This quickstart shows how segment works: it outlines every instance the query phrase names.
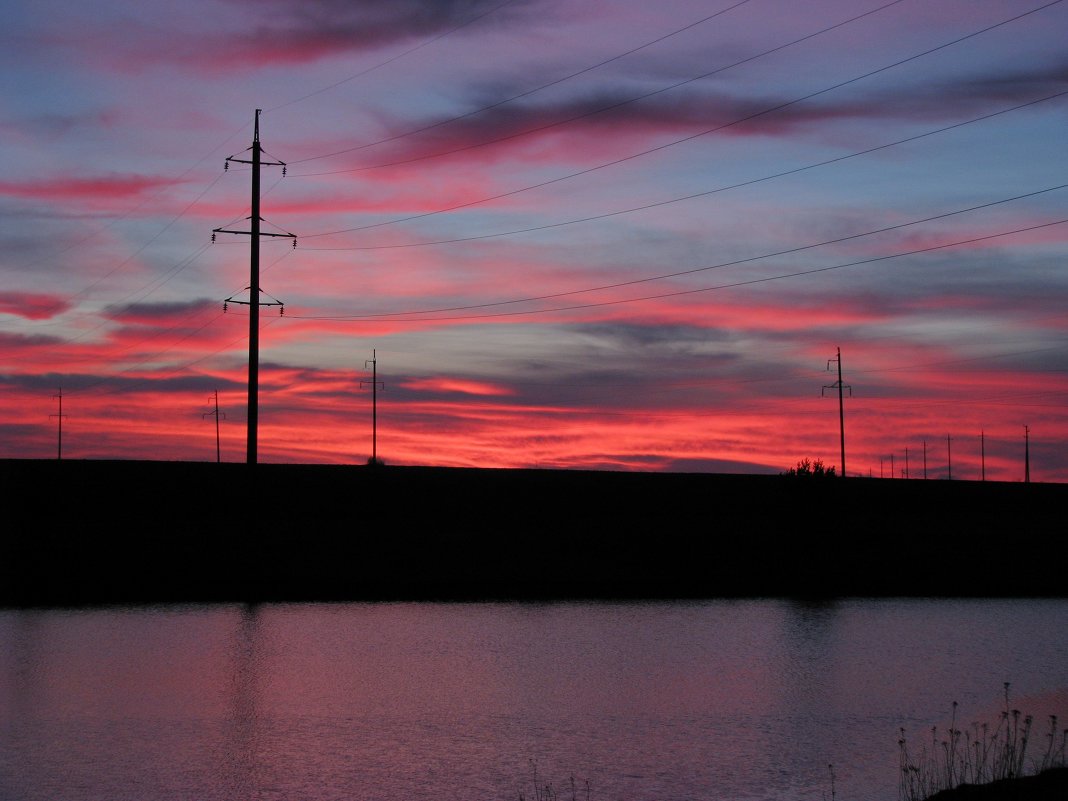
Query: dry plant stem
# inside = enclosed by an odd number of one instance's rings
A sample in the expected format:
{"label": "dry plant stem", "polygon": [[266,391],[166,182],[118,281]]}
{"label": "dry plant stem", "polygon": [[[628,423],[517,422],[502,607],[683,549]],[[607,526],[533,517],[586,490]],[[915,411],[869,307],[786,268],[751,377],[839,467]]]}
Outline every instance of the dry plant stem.
{"label": "dry plant stem", "polygon": [[[970,731],[958,730],[956,724],[958,702],[953,702],[950,729],[941,741],[937,727],[932,727],[930,746],[923,745],[917,755],[909,752],[904,728],[900,729],[899,750],[899,796],[902,801],[922,801],[938,792],[966,784],[983,784],[1026,775],[1025,760],[1032,727],[1032,715],[1022,716],[1020,710],[1009,708],[1009,682],[1004,684],[1005,706],[992,733],[988,724],[973,723]],[[1068,765],[1065,759],[1068,729],[1061,732],[1059,748],[1057,742],[1057,717],[1051,714],[1047,748],[1041,760],[1032,760],[1033,771],[1038,772]],[[962,734],[965,739],[961,747]]]}

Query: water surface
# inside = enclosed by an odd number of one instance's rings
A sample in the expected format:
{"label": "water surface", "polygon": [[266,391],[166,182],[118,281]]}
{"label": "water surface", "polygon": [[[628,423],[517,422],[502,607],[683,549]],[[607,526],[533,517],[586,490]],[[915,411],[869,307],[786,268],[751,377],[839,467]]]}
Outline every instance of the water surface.
{"label": "water surface", "polygon": [[695,603],[513,604],[367,604],[161,607],[132,609],[0,611],[0,797],[8,801],[210,801],[375,799],[399,801],[532,798],[535,778],[570,800],[572,776],[578,798],[603,799],[705,799],[709,801],[830,798],[830,764],[834,764],[837,799],[896,800],[899,727],[918,742],[935,725],[947,726],[953,700],[964,720],[996,721],[1008,680],[1012,704],[1042,722],[1053,712],[1068,720],[1068,600],[871,600],[815,605],[769,600]]}

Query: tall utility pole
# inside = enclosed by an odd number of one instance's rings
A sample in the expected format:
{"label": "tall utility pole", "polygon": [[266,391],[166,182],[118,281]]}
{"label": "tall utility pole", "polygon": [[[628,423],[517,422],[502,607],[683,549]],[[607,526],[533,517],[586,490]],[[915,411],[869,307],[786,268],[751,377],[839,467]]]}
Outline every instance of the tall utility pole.
{"label": "tall utility pole", "polygon": [[[379,385],[377,378],[377,362],[376,349],[373,349],[373,356],[371,360],[365,360],[365,369],[369,364],[372,369],[372,378],[371,382],[372,390],[372,455],[370,464],[375,465],[379,464],[377,453],[377,389]],[[361,387],[368,382],[361,382]]]}
{"label": "tall utility pole", "polygon": [[[824,386],[820,394],[824,394],[827,389],[833,389],[837,388],[839,403],[840,435],[841,459],[841,476],[846,477],[845,447],[844,432],[844,413],[843,390],[841,357],[840,348],[836,348],[836,357],[827,361],[827,370],[831,369],[831,363],[836,361],[838,380],[833,384]],[[850,396],[852,395],[851,386],[848,386],[849,392]]]}
{"label": "tall utility pole", "polygon": [[[221,457],[220,434],[219,424],[220,412],[218,402],[218,393],[216,389],[214,393],[214,410],[202,414],[202,418],[214,415],[215,419],[216,439],[217,453],[217,463],[221,463]],[[225,412],[220,415],[225,419]]]}
{"label": "tall utility pole", "polygon": [[58,430],[57,445],[57,460],[62,460],[62,419],[67,416],[63,413],[62,406],[62,389],[60,388],[57,395],[52,396],[54,399],[58,399],[58,414],[49,415],[50,419],[54,418],[57,419]]}
{"label": "tall utility pole", "polygon": [[250,236],[250,269],[249,298],[247,302],[228,298],[224,305],[231,302],[250,306],[249,332],[248,398],[246,462],[253,466],[257,461],[258,415],[259,306],[279,305],[284,314],[284,305],[277,301],[260,303],[259,256],[260,236],[289,237],[296,247],[296,235],[289,233],[260,232],[260,170],[261,166],[282,166],[285,175],[285,162],[263,161],[259,135],[259,118],[261,110],[255,109],[254,138],[251,147],[251,159],[243,159],[232,156],[225,160],[225,169],[233,162],[251,165],[252,177],[250,231],[239,231],[220,228],[213,229],[212,241],[217,233],[245,234]]}
{"label": "tall utility pole", "polygon": [[1025,431],[1025,475],[1024,479],[1025,483],[1030,483],[1029,456],[1029,426],[1025,425],[1024,427]]}

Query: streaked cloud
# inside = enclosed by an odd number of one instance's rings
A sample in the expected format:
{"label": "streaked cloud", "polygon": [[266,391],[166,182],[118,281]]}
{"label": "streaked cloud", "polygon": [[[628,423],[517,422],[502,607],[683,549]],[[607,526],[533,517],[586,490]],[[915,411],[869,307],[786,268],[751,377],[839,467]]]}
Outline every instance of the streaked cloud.
{"label": "streaked cloud", "polygon": [[931,478],[945,474],[939,443],[959,437],[953,476],[977,475],[977,435],[987,436],[990,478],[1018,481],[1021,426],[1031,426],[1036,478],[1068,481],[1064,248],[1063,99],[1054,99],[970,122],[1068,89],[1062,37],[1068,10],[1058,5],[1026,16],[1016,3],[899,4],[865,17],[853,3],[745,4],[708,22],[705,4],[514,2],[194,0],[181,4],[54,4],[13,15],[0,36],[0,57],[13,87],[5,98],[0,179],[0,356],[0,456],[54,457],[56,397],[62,391],[70,458],[214,459],[214,427],[202,416],[218,391],[224,459],[244,458],[249,308],[223,299],[250,297],[249,237],[210,232],[249,229],[250,188],[247,160],[256,108],[266,160],[289,162],[262,170],[263,230],[296,233],[298,243],[264,238],[260,252],[262,300],[286,304],[262,308],[260,344],[260,455],[263,460],[362,464],[369,454],[372,422],[369,359],[377,353],[379,453],[388,463],[778,473],[805,457],[838,462],[838,412],[828,361],[842,348],[851,472],[869,474],[927,449]]}

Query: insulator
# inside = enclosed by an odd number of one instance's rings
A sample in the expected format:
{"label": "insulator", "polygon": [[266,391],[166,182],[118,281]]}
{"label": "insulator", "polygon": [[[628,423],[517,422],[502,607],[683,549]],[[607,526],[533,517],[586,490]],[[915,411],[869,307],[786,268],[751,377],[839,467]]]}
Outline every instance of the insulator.
{"label": "insulator", "polygon": [[214,231],[211,236],[211,242],[214,243],[216,242],[216,234]]}
{"label": "insulator", "polygon": [[224,164],[224,172],[229,170],[229,161],[225,159]]}
{"label": "insulator", "polygon": [[292,241],[292,245],[293,249],[295,249],[297,245],[297,240],[295,236]]}
{"label": "insulator", "polygon": [[281,304],[280,307],[280,316],[284,316],[284,304]]}
{"label": "insulator", "polygon": [[226,302],[224,302],[224,312],[225,314],[228,310],[228,303]]}
{"label": "insulator", "polygon": [[287,169],[285,165],[283,165],[282,177],[283,176],[285,178]]}

